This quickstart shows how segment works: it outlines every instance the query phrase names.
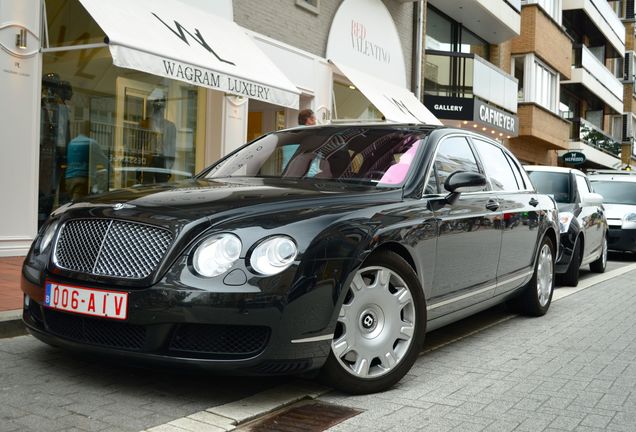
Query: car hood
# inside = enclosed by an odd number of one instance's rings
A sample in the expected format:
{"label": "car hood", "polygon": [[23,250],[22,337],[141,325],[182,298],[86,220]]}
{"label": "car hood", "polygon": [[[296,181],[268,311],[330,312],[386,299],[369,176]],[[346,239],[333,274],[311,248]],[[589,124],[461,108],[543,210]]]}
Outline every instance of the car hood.
{"label": "car hood", "polygon": [[231,178],[233,179],[211,180],[192,179],[176,183],[133,187],[91,197],[73,204],[63,211],[79,216],[83,213],[89,213],[93,217],[114,217],[126,219],[149,219],[144,222],[164,224],[160,222],[184,223],[205,219],[212,223],[216,220],[243,215],[253,215],[300,207],[307,209],[322,207],[336,203],[346,203],[354,208],[363,203],[395,201],[401,199],[401,189],[379,189],[371,185],[346,184],[334,181],[298,181],[275,179],[249,178]]}
{"label": "car hood", "polygon": [[636,205],[612,204],[604,203],[603,206],[605,209],[606,219],[622,219],[625,214],[630,213],[636,213]]}

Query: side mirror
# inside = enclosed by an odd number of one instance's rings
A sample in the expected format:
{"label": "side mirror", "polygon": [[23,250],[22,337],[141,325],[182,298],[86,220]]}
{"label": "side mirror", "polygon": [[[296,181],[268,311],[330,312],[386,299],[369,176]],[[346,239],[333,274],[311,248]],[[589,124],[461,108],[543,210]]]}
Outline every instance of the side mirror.
{"label": "side mirror", "polygon": [[439,210],[448,204],[454,204],[458,199],[461,193],[481,191],[487,184],[487,178],[482,174],[477,172],[455,171],[449,175],[444,184],[445,189],[450,192],[447,196],[443,198],[430,200],[427,205],[430,210],[435,211]]}
{"label": "side mirror", "polygon": [[476,192],[482,190],[487,183],[486,177],[482,174],[477,172],[455,171],[445,180],[444,188],[452,194],[458,194],[468,192]]}
{"label": "side mirror", "polygon": [[588,194],[583,194],[581,198],[581,206],[601,206],[603,203],[603,196],[599,194],[595,193],[586,193]]}

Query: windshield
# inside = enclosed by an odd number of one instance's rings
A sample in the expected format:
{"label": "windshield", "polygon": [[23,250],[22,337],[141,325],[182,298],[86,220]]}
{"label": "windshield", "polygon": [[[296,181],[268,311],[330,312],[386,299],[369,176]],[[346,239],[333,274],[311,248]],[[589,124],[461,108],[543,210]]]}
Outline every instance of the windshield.
{"label": "windshield", "polygon": [[336,127],[299,129],[273,133],[257,140],[211,168],[204,176],[209,179],[235,177],[251,177],[297,179],[314,179],[346,181],[391,186],[399,185],[405,180],[416,152],[428,131],[392,128]]}
{"label": "windshield", "polygon": [[636,182],[603,181],[592,181],[592,186],[595,192],[601,194],[603,197],[603,202],[609,204],[617,204],[636,205]]}
{"label": "windshield", "polygon": [[563,173],[540,171],[528,171],[528,174],[538,193],[552,195],[557,203],[574,203],[574,196],[571,181],[571,177],[569,173]]}

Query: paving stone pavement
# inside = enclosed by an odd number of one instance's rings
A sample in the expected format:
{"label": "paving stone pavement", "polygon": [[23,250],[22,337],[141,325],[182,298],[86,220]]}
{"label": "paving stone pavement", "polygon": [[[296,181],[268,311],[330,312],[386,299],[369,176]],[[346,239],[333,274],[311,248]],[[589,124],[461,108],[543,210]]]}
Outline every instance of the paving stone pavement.
{"label": "paving stone pavement", "polygon": [[422,355],[407,376],[392,390],[378,394],[353,397],[338,393],[330,393],[321,397],[322,401],[367,410],[329,430],[335,432],[417,431],[456,432],[482,431],[503,432],[580,431],[584,432],[601,431],[636,432],[636,270],[624,275],[584,290],[553,303],[547,315],[541,318],[514,317],[463,339]]}
{"label": "paving stone pavement", "polygon": [[286,382],[283,378],[235,378],[215,376],[202,373],[179,374],[162,369],[144,369],[128,367],[105,360],[75,355],[46,345],[29,336],[0,340],[0,432],[25,431],[140,431],[215,406],[234,401]]}

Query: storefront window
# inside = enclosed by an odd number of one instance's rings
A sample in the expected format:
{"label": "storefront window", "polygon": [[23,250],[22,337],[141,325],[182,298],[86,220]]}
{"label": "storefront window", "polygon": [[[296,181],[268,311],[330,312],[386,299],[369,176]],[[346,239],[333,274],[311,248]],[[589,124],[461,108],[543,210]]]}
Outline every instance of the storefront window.
{"label": "storefront window", "polygon": [[47,34],[49,47],[60,47],[104,43],[106,35],[78,1],[62,0],[45,0],[46,6],[46,15],[48,26],[48,30]]}
{"label": "storefront window", "polygon": [[197,142],[197,127],[202,115],[196,107],[205,90],[185,83],[114,66],[108,47],[45,52],[43,56],[43,79],[42,86],[39,203],[40,224],[57,206],[84,196],[136,185],[178,180],[189,177],[194,173]]}
{"label": "storefront window", "polygon": [[333,87],[333,120],[382,120],[382,114],[355,86],[338,82],[334,82]]}

